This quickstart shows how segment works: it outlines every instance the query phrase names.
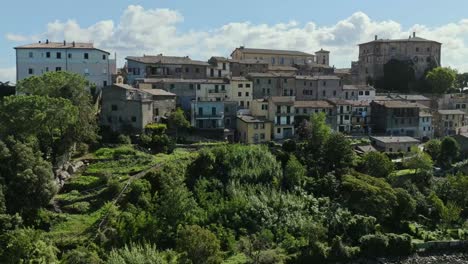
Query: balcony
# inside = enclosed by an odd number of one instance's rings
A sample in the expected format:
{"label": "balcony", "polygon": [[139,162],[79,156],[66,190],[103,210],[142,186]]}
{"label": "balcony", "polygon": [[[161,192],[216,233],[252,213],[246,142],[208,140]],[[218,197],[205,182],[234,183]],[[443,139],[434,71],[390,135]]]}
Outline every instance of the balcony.
{"label": "balcony", "polygon": [[210,89],[209,88],[208,93],[213,94],[224,94],[228,91],[225,90],[215,89]]}

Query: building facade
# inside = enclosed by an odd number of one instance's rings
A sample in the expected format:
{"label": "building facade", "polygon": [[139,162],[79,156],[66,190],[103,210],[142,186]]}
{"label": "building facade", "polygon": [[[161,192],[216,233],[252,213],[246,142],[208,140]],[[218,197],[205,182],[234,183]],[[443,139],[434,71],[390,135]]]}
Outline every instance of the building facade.
{"label": "building facade", "polygon": [[231,77],[230,82],[230,91],[228,97],[230,101],[234,101],[238,103],[238,107],[241,109],[249,109],[252,103],[253,97],[253,85],[252,81],[249,80],[244,77]]}
{"label": "building facade", "polygon": [[164,56],[160,54],[155,56],[149,55],[145,55],[141,57],[136,57],[132,56],[126,57],[127,63],[127,82],[132,85],[136,84],[136,79],[166,78],[171,79],[171,78],[180,79],[207,79],[207,68],[211,64],[201,61],[193,60],[188,57]]}
{"label": "building facade", "polygon": [[162,90],[145,90],[137,89],[125,84],[115,84],[111,86],[107,86],[102,89],[102,103],[100,121],[103,126],[107,126],[113,131],[134,131],[141,132],[147,124],[161,121],[162,117],[167,117],[171,111],[175,110],[175,95]]}
{"label": "building facade", "polygon": [[237,116],[237,137],[239,142],[249,144],[254,144],[267,142],[271,140],[272,122],[262,118],[245,115]]}
{"label": "building facade", "polygon": [[397,136],[401,135],[413,137],[417,136],[419,131],[419,119],[420,105],[416,103],[412,103],[405,101],[376,101],[371,103],[372,118],[374,127],[373,128],[373,133]]}
{"label": "building facade", "polygon": [[51,42],[47,41],[21,46],[15,47],[16,53],[16,62],[17,82],[32,76],[38,76],[51,71],[65,71],[75,73],[82,76],[99,89],[112,83],[112,73],[115,72],[115,63],[109,57],[110,53],[94,47],[93,43],[63,42]]}
{"label": "building facade", "polygon": [[378,150],[384,152],[392,153],[401,152],[401,153],[410,152],[412,147],[419,145],[419,140],[408,136],[375,136],[371,138],[371,144]]}
{"label": "building facade", "polygon": [[465,112],[458,109],[454,109],[452,110],[439,110],[434,113],[434,131],[436,136],[441,137],[458,134],[460,129],[465,126]]}
{"label": "building facade", "polygon": [[262,49],[250,48],[246,48],[242,46],[235,49],[231,54],[232,59],[237,60],[244,60],[248,59],[252,60],[261,60],[266,62],[270,65],[286,65],[293,66],[297,64],[302,65],[315,62],[315,55],[307,53],[298,51],[284,50]]}
{"label": "building facade", "polygon": [[362,84],[381,79],[384,75],[384,65],[393,59],[401,61],[408,61],[412,63],[416,79],[422,77],[426,70],[432,67],[441,65],[441,43],[434,41],[418,37],[414,34],[407,39],[379,39],[375,35],[375,40],[365,43],[359,44],[359,55],[358,62],[352,65],[357,68],[354,72],[358,74],[357,81]]}

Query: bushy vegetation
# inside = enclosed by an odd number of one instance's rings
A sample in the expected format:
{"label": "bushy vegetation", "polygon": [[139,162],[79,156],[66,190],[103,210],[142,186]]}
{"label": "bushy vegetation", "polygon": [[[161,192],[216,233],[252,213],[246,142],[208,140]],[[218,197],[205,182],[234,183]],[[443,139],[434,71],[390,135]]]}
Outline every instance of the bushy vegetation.
{"label": "bushy vegetation", "polygon": [[[468,176],[461,173],[438,178],[433,175],[433,163],[440,164],[449,171],[458,159],[459,148],[452,138],[445,138],[439,143],[429,142],[424,152],[416,148],[403,158],[397,169],[385,154],[371,153],[359,158],[355,156],[349,139],[342,134],[330,130],[322,114],[316,114],[300,128],[300,138],[280,144],[259,145],[211,144],[197,150],[175,149],[164,125],[149,125],[140,137],[120,136],[120,145],[98,149],[85,156],[86,168],[72,176],[58,192],[52,169],[58,147],[91,141],[93,135],[87,135],[74,123],[46,123],[54,130],[23,128],[21,135],[15,136],[11,127],[0,127],[0,263],[7,263],[222,263],[311,263],[344,262],[361,257],[380,257],[411,254],[414,250],[413,240],[426,241],[438,239],[464,239],[467,233]],[[67,87],[77,76],[59,76],[61,86],[43,85],[38,90],[28,81],[28,91],[37,95],[17,99],[7,99],[5,107],[17,104],[19,108],[32,104],[42,105],[51,98],[57,99],[49,102],[65,106],[67,114],[76,117],[77,124],[90,119],[72,110],[80,103],[73,95],[83,93]],[[187,125],[182,114],[175,111],[168,126],[177,133]],[[71,136],[61,130],[74,131]],[[140,146],[131,145],[131,139]]]}

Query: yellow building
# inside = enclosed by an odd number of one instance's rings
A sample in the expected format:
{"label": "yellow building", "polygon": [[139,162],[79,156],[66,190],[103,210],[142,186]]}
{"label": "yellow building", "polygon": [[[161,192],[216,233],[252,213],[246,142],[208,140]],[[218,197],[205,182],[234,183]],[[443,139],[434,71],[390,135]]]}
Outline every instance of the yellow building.
{"label": "yellow building", "polygon": [[450,110],[439,110],[434,114],[434,118],[433,125],[435,132],[436,136],[440,137],[458,134],[459,130],[466,125],[465,122],[465,112],[458,109],[454,109]]}
{"label": "yellow building", "polygon": [[256,117],[243,115],[244,116],[238,116],[237,121],[237,128],[238,138],[240,142],[250,144],[267,142],[271,140],[272,122],[267,120],[260,117]]}
{"label": "yellow building", "polygon": [[253,85],[252,81],[249,80],[244,77],[231,77],[230,82],[230,89],[228,97],[230,101],[234,101],[238,103],[239,108],[244,109],[249,109],[252,103],[253,97]]}

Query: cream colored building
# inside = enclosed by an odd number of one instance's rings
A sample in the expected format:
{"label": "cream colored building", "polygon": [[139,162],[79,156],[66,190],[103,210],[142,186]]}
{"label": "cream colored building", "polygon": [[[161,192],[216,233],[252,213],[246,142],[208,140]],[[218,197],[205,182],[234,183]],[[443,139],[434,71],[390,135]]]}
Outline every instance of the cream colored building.
{"label": "cream colored building", "polygon": [[439,110],[434,113],[434,118],[433,123],[435,135],[439,137],[458,134],[458,130],[465,126],[465,112],[458,109],[452,110]]}
{"label": "cream colored building", "polygon": [[263,117],[272,122],[273,122],[272,138],[278,140],[285,139],[293,137],[295,133],[294,126],[295,110],[294,106],[295,98],[294,96],[272,96],[267,99],[258,99],[253,101],[251,111],[253,116]]}
{"label": "cream colored building", "polygon": [[407,136],[376,136],[370,138],[373,146],[379,151],[392,153],[395,152],[410,152],[411,148],[418,145],[420,141],[414,138]]}
{"label": "cream colored building", "polygon": [[280,65],[280,66],[285,65],[293,66],[294,64],[303,65],[310,64],[315,62],[315,56],[306,52],[287,50],[260,49],[252,48],[246,48],[242,46],[235,49],[231,54],[232,59],[237,60],[247,60],[251,59],[258,60],[262,60],[266,62],[271,66]]}
{"label": "cream colored building", "polygon": [[253,83],[249,80],[244,77],[230,77],[230,87],[228,95],[229,100],[232,101],[238,102],[239,108],[244,109],[249,109],[252,103],[253,97]]}
{"label": "cream colored building", "polygon": [[238,139],[240,142],[250,144],[267,142],[271,140],[272,122],[263,118],[244,115],[238,116],[237,121],[237,127]]}

